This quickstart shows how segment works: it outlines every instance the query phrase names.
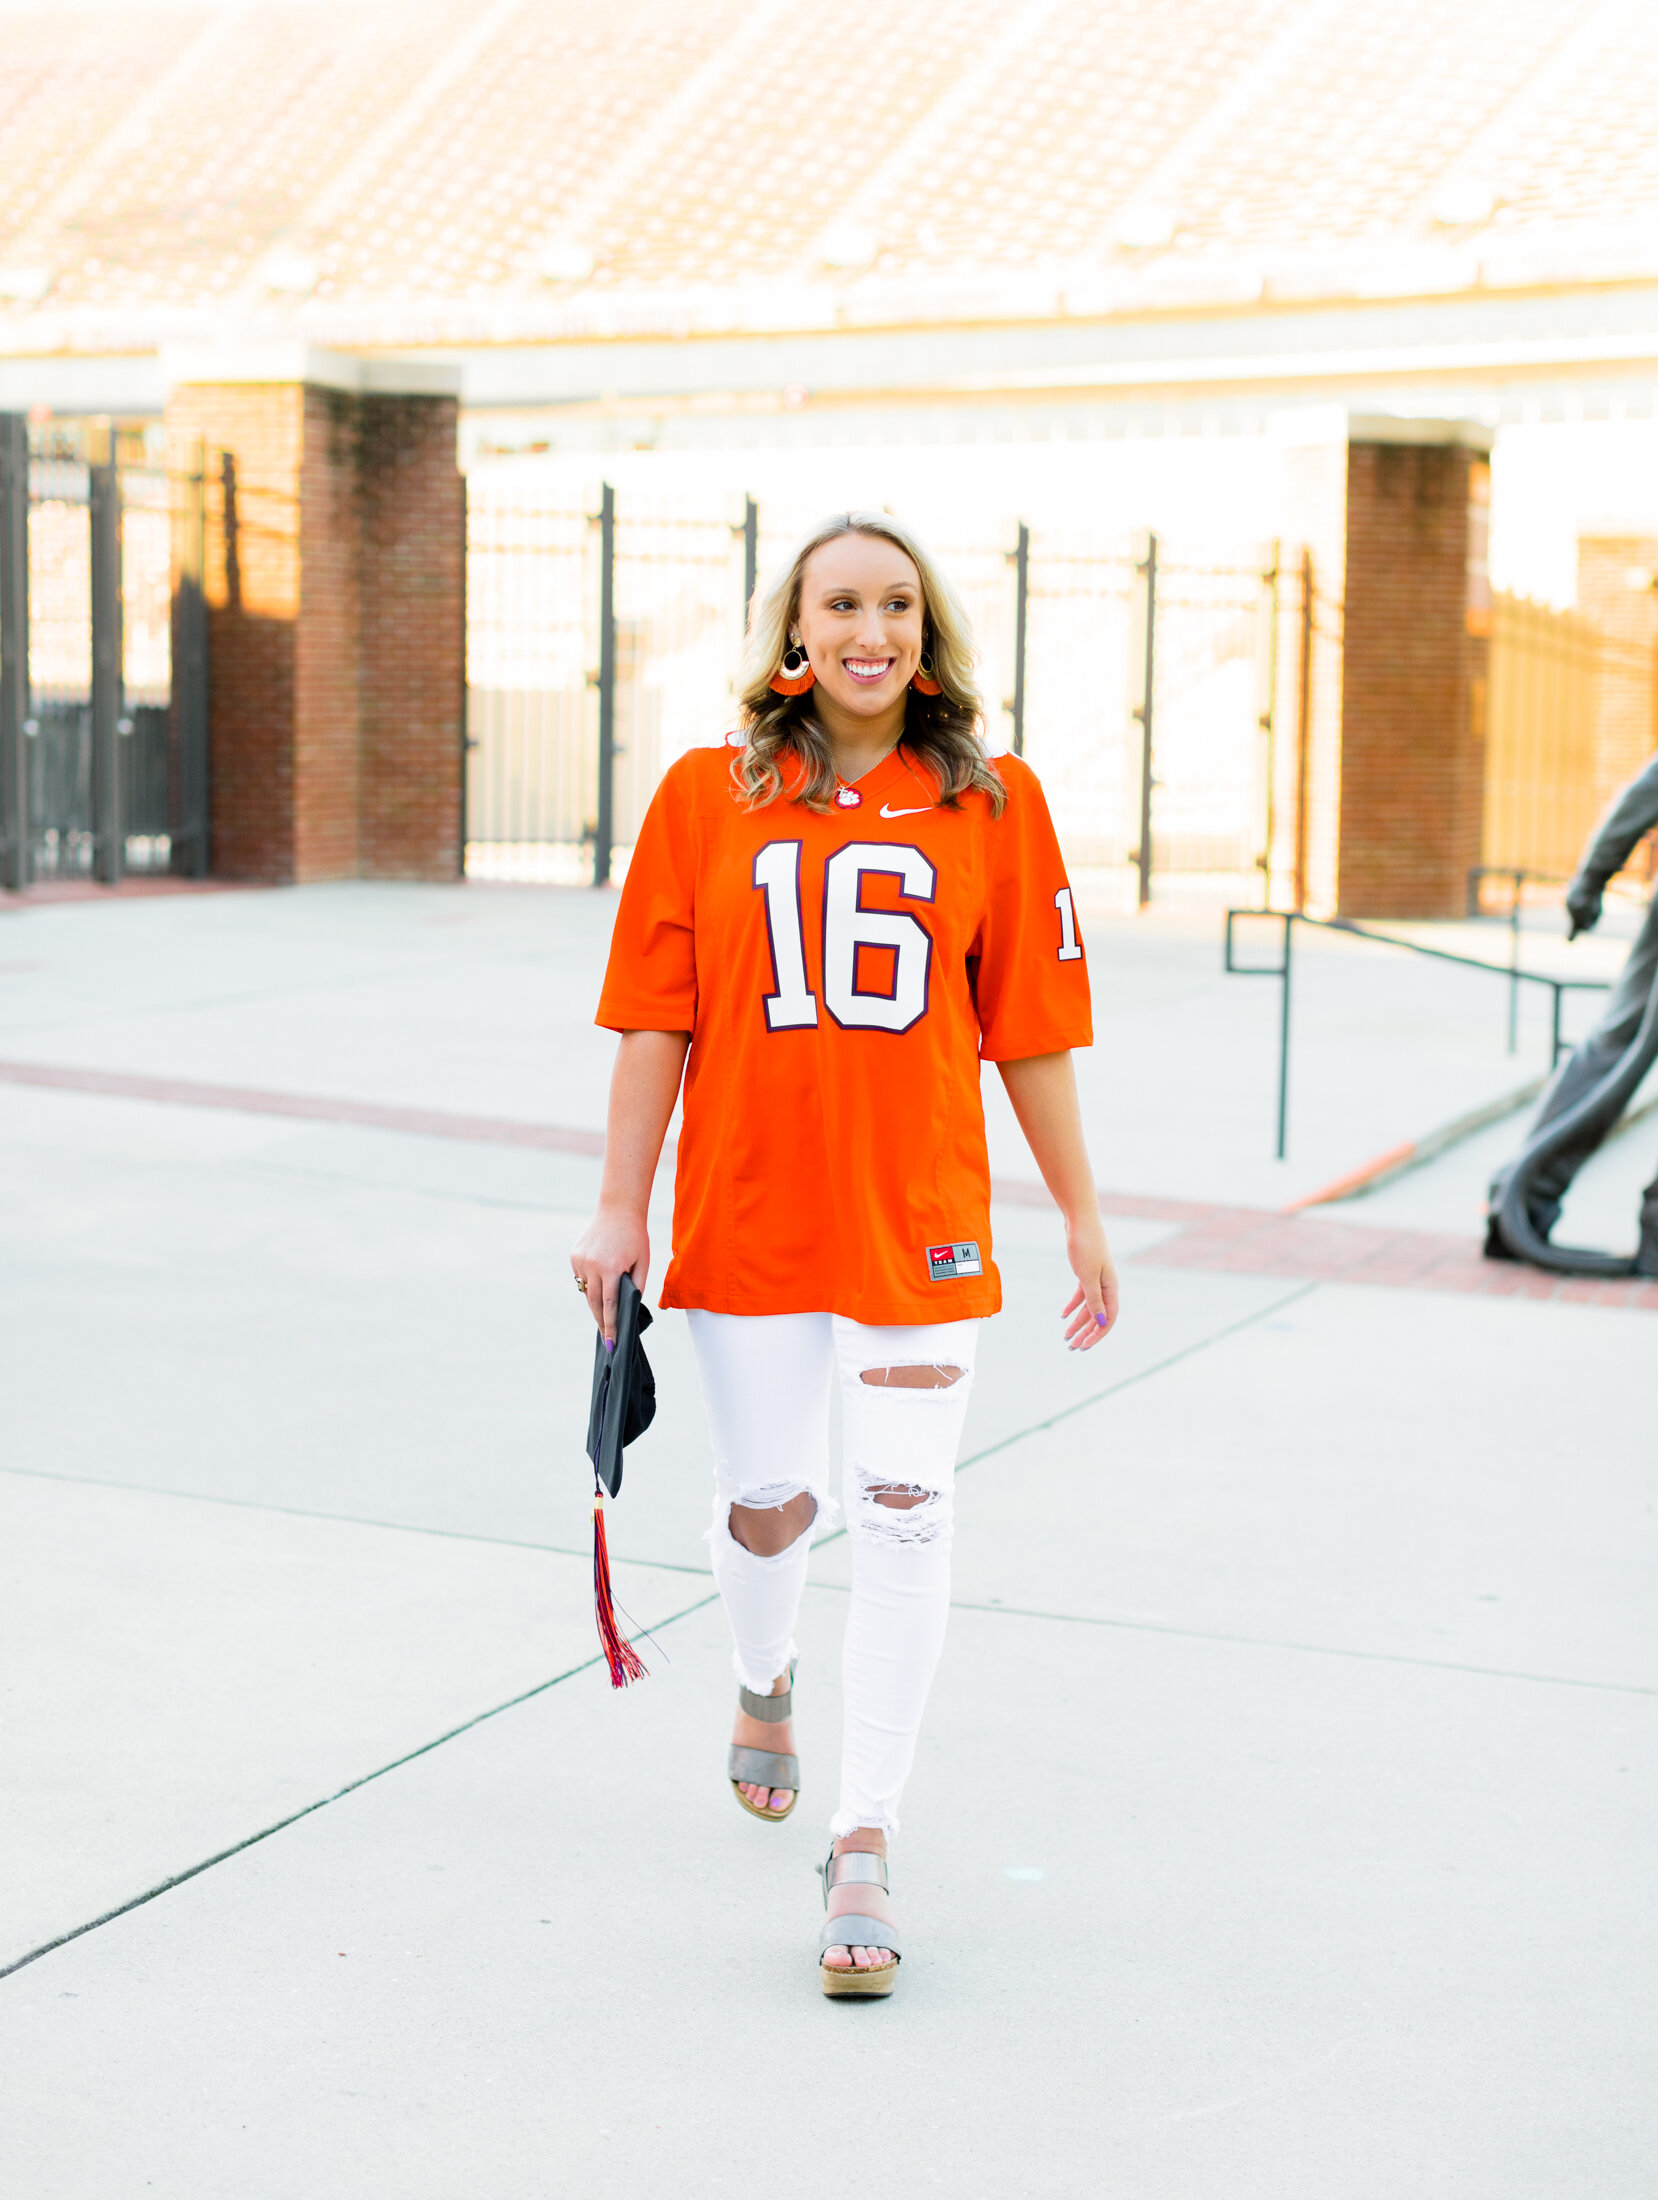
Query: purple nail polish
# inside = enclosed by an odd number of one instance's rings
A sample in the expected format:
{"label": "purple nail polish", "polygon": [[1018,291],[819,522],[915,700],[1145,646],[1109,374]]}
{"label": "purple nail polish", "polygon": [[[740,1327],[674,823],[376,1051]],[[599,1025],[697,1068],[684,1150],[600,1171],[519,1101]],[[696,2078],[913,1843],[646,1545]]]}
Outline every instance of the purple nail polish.
{"label": "purple nail polish", "polygon": [[615,1343],[613,1339],[606,1339],[605,1344],[605,1349],[607,1353],[613,1353],[615,1349]]}
{"label": "purple nail polish", "polygon": [[1102,1313],[1096,1316],[1096,1320],[1099,1327],[1103,1330],[1107,1325],[1106,1315]]}

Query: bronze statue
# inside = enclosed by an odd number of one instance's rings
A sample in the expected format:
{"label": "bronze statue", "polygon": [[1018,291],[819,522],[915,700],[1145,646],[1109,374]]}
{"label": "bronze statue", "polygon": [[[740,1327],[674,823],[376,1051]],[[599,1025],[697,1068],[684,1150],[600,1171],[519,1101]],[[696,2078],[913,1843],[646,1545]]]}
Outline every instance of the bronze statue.
{"label": "bronze statue", "polygon": [[[1638,1251],[1630,1258],[1549,1243],[1570,1183],[1616,1123],[1658,1054],[1658,896],[1656,892],[1607,1007],[1594,1029],[1550,1077],[1525,1145],[1491,1183],[1486,1255],[1498,1259],[1518,1259],[1561,1273],[1604,1276],[1633,1275],[1658,1278],[1658,1177],[1643,1193]],[[1627,861],[1641,837],[1658,822],[1658,761],[1658,755],[1621,791],[1596,829],[1565,895],[1572,939],[1593,928],[1600,917],[1605,886]]]}

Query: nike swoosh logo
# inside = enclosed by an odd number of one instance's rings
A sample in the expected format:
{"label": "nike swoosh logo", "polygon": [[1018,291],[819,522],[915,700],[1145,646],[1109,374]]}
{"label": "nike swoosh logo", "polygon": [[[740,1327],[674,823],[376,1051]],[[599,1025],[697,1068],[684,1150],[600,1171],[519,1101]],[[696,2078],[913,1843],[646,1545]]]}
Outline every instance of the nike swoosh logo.
{"label": "nike swoosh logo", "polygon": [[879,815],[886,820],[914,814],[922,814],[933,805],[918,806],[914,808],[894,809],[884,804]]}

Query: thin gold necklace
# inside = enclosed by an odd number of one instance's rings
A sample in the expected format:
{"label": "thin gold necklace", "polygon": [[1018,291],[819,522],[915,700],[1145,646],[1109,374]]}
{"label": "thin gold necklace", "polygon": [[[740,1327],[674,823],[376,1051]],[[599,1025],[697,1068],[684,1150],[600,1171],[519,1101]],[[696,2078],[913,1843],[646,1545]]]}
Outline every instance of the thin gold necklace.
{"label": "thin gold necklace", "polygon": [[[832,799],[835,806],[845,809],[854,809],[862,806],[863,798],[859,785],[847,782],[836,767],[837,785]],[[860,779],[866,779],[879,769],[902,745],[903,737],[902,731],[890,747],[860,775]]]}

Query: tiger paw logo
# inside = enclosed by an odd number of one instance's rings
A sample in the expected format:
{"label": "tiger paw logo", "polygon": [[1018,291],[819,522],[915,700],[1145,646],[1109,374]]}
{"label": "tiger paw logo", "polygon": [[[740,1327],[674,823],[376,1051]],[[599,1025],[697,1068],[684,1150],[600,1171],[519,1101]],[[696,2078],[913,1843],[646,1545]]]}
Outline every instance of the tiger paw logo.
{"label": "tiger paw logo", "polygon": [[847,809],[860,807],[863,799],[861,793],[854,787],[842,785],[837,787],[833,799],[837,806]]}
{"label": "tiger paw logo", "polygon": [[983,1267],[979,1246],[976,1241],[956,1241],[927,1247],[926,1255],[930,1280],[935,1282],[983,1275]]}

